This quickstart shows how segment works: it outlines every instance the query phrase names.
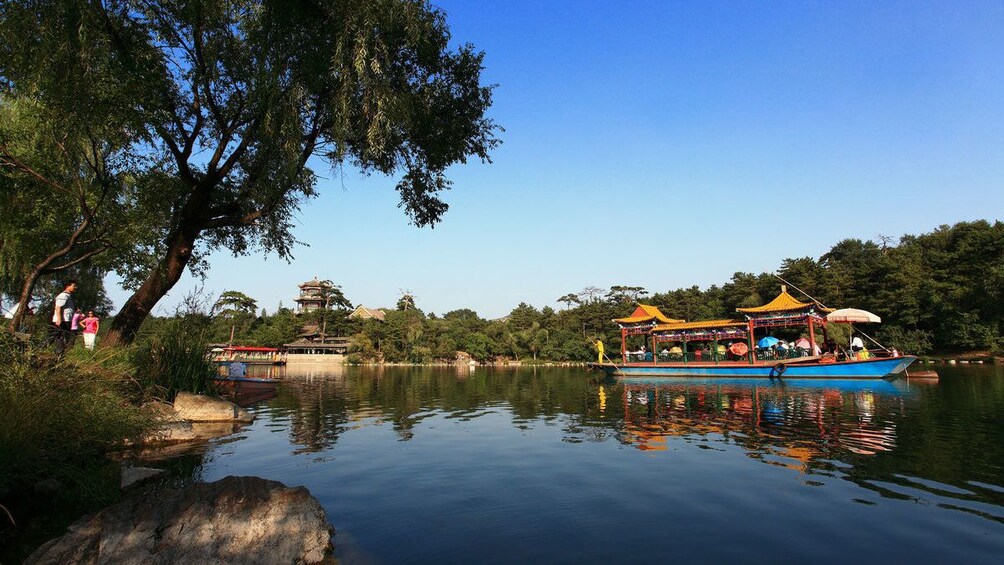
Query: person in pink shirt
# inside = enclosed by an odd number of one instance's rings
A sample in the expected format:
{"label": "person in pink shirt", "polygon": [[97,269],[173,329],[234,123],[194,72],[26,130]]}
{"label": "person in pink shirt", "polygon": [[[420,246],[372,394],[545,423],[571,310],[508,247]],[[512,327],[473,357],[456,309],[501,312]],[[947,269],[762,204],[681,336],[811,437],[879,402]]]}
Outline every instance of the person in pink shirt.
{"label": "person in pink shirt", "polygon": [[90,350],[94,350],[96,339],[96,335],[99,328],[99,319],[95,316],[93,311],[88,311],[87,315],[80,321],[80,325],[84,328],[82,333],[85,347]]}
{"label": "person in pink shirt", "polygon": [[72,332],[77,333],[80,329],[80,320],[84,318],[85,316],[81,309],[77,308],[74,313],[71,319],[71,324],[70,328]]}

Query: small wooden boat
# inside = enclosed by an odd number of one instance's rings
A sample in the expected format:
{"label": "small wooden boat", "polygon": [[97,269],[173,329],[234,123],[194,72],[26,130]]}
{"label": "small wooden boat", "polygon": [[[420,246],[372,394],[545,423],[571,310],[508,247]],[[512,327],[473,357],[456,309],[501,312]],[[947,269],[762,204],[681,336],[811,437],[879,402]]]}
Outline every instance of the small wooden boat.
{"label": "small wooden boat", "polygon": [[218,376],[214,378],[216,386],[221,392],[235,392],[239,394],[244,393],[268,391],[274,391],[279,383],[278,379],[250,377],[222,376]]}
{"label": "small wooden boat", "polygon": [[905,371],[905,377],[911,380],[916,380],[935,381],[939,380],[939,375],[936,371],[930,370],[925,370],[921,371]]}

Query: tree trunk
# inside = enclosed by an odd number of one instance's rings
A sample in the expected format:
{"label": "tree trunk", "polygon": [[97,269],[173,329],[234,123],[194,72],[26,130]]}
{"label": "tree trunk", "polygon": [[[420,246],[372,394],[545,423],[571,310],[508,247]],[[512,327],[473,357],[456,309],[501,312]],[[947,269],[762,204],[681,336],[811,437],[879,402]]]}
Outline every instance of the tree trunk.
{"label": "tree trunk", "polygon": [[[35,284],[41,275],[43,267],[39,267],[34,270],[26,279],[20,295],[17,309],[13,316],[9,326],[10,331],[15,332],[20,328],[27,311]],[[51,312],[49,316],[51,319]]]}
{"label": "tree trunk", "polygon": [[192,251],[201,229],[190,224],[183,225],[171,238],[164,258],[159,265],[127,301],[112,322],[110,331],[103,341],[103,345],[128,345],[134,340],[141,325],[161,298],[169,292],[181,277],[191,257]]}

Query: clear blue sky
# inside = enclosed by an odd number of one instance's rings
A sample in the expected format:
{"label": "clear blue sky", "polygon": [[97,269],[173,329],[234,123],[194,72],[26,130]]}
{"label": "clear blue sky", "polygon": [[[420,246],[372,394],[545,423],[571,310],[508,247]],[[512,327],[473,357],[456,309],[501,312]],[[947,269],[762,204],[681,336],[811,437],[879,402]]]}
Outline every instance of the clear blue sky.
{"label": "clear blue sky", "polygon": [[[640,285],[652,292],[727,282],[735,271],[772,272],[788,257],[818,257],[841,239],[918,234],[963,220],[1003,218],[1004,199],[1004,2],[727,2],[493,1],[450,0],[434,2],[446,11],[455,42],[470,42],[486,53],[484,82],[497,84],[491,116],[506,129],[492,165],[472,163],[450,170],[455,189],[445,194],[451,210],[434,230],[413,228],[398,208],[393,179],[322,169],[321,196],[304,205],[295,234],[304,243],[290,265],[274,257],[214,255],[204,289],[215,295],[227,289],[243,290],[271,312],[280,303],[290,307],[299,283],[315,276],[334,280],[355,305],[393,307],[402,289],[413,292],[421,309],[439,314],[467,306],[488,319],[505,315],[519,302],[557,307],[556,298],[587,286]],[[165,314],[197,283],[187,274],[156,311]],[[128,295],[109,280],[109,292],[118,307]]]}

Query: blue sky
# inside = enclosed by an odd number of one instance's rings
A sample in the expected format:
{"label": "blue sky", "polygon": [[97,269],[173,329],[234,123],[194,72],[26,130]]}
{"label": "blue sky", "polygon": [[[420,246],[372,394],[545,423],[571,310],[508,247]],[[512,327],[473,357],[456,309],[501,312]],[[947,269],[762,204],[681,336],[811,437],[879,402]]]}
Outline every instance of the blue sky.
{"label": "blue sky", "polygon": [[[503,316],[520,302],[558,308],[555,298],[588,286],[640,285],[652,292],[727,282],[735,271],[774,271],[786,257],[819,256],[841,239],[918,234],[963,220],[1002,219],[1004,193],[1004,2],[733,2],[485,1],[447,0],[434,3],[446,11],[455,41],[472,43],[486,53],[484,82],[498,84],[490,114],[505,130],[493,164],[468,163],[450,170],[455,188],[444,195],[451,208],[436,229],[415,229],[397,206],[394,179],[320,168],[320,197],[304,204],[295,233],[304,244],[290,265],[276,257],[212,255],[212,268],[203,284],[186,275],[155,312],[169,313],[182,296],[201,283],[210,295],[231,289],[249,294],[268,310],[291,305],[298,284],[315,276],[336,281],[355,305],[392,307],[403,289],[413,293],[421,309],[439,314],[467,306],[487,318]],[[109,280],[109,293],[118,307],[128,295]]]}

